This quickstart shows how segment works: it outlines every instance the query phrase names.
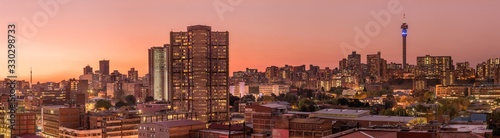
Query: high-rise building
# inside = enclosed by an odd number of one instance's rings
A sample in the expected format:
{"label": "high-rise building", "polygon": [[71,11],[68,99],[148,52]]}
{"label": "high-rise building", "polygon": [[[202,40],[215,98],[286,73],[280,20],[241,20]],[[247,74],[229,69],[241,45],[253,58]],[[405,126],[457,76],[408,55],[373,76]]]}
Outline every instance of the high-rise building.
{"label": "high-rise building", "polygon": [[403,49],[403,59],[402,63],[403,69],[405,72],[407,68],[406,65],[407,67],[406,56],[406,40],[407,34],[408,24],[406,22],[405,16],[404,14],[403,21],[403,22],[401,26],[402,32],[403,42],[403,46],[402,51]]}
{"label": "high-rise building", "polygon": [[110,81],[113,82],[120,82],[124,80],[125,78],[126,77],[117,70],[115,70],[108,76],[110,77]]}
{"label": "high-rise building", "polygon": [[457,79],[461,80],[465,80],[469,78],[475,77],[473,68],[471,68],[469,62],[457,62],[456,65],[455,73],[454,73],[457,78]]}
{"label": "high-rise building", "polygon": [[229,35],[227,31],[224,32],[212,31],[210,26],[201,25],[187,26],[187,32],[170,32],[170,45],[169,50],[170,61],[169,66],[169,76],[172,89],[171,95],[168,100],[172,102],[174,110],[181,111],[189,111],[196,112],[200,121],[207,122],[214,122],[228,120],[229,75],[229,53],[228,49],[229,43]]}
{"label": "high-rise building", "polygon": [[496,69],[500,67],[500,58],[491,58],[493,59],[489,59],[485,62],[481,63],[477,65],[477,78],[485,80],[489,80],[494,79],[495,75],[495,73]]}
{"label": "high-rise building", "polygon": [[148,54],[150,82],[150,88],[153,96],[155,100],[168,100],[169,95],[168,90],[168,67],[167,63],[168,63],[167,49],[168,45],[165,45],[165,47],[153,47],[148,50]]}
{"label": "high-rise building", "polygon": [[138,71],[134,69],[136,68],[131,68],[128,72],[128,77],[129,81],[133,82],[138,81]]}
{"label": "high-rise building", "polygon": [[495,76],[494,83],[496,85],[500,85],[500,67],[497,67],[495,72]]}
{"label": "high-rise building", "polygon": [[89,91],[89,85],[88,80],[82,80],[70,79],[68,83],[67,94],[67,98],[65,99],[69,99],[69,102],[78,106],[85,106],[86,102],[87,104],[89,99],[89,94],[88,89]]}
{"label": "high-rise building", "polygon": [[346,58],[342,59],[339,63],[339,67],[342,73],[342,75],[350,76],[354,76],[358,77],[360,76],[362,71],[361,62],[361,55],[356,53],[356,51],[354,51],[349,55],[348,56],[346,60]]}
{"label": "high-rise building", "polygon": [[99,63],[99,69],[102,75],[109,75],[110,73],[110,71],[109,60],[100,60]]}
{"label": "high-rise building", "polygon": [[433,56],[428,55],[424,56],[421,56],[417,57],[417,67],[415,75],[418,77],[429,79],[442,79],[445,75],[445,71],[454,70],[453,61],[451,56]]}
{"label": "high-rise building", "polygon": [[265,75],[269,82],[276,82],[278,79],[278,74],[279,68],[275,66],[270,66],[272,67],[267,67],[266,70]]}
{"label": "high-rise building", "polygon": [[476,67],[476,78],[480,80],[482,80],[487,79],[486,72],[487,72],[486,69],[486,64],[484,61],[483,63],[479,63]]}
{"label": "high-rise building", "polygon": [[85,68],[84,66],[83,73],[83,75],[90,74],[94,73],[93,72],[92,66],[91,68],[88,64]]}
{"label": "high-rise building", "polygon": [[387,72],[386,73],[387,67],[387,62],[385,59],[381,58],[381,53],[379,52],[376,53],[378,54],[371,54],[367,55],[367,59],[368,73],[371,78],[372,76],[375,82],[380,82],[385,80]]}

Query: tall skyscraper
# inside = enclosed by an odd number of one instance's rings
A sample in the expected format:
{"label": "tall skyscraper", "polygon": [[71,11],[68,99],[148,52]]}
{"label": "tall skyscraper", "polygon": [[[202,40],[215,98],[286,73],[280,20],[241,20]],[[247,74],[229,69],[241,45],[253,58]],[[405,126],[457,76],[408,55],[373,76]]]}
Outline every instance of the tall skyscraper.
{"label": "tall skyscraper", "polygon": [[94,73],[93,72],[92,66],[91,68],[88,64],[85,68],[84,66],[83,73],[83,75],[90,74]]}
{"label": "tall skyscraper", "polygon": [[155,100],[163,100],[168,101],[169,94],[168,93],[168,76],[167,78],[168,72],[168,58],[167,54],[168,48],[167,50],[168,45],[163,46],[165,47],[153,47],[148,50],[148,54],[150,81],[150,88],[153,96]]}
{"label": "tall skyscraper", "polygon": [[345,58],[340,61],[339,64],[340,69],[343,75],[349,76],[353,76],[360,77],[362,69],[361,64],[361,55],[356,53],[356,51],[354,51],[349,55],[348,55],[347,59]]}
{"label": "tall skyscraper", "polygon": [[387,61],[381,57],[381,53],[379,52],[376,53],[378,54],[368,54],[367,57],[368,74],[373,78],[375,82],[379,82],[384,81],[386,77]]}
{"label": "tall skyscraper", "polygon": [[408,26],[406,22],[405,15],[403,17],[403,24],[401,26],[402,31],[403,43],[403,59],[402,63],[403,69],[405,72],[407,68],[406,65],[407,67],[406,56],[406,42],[407,32]]}
{"label": "tall skyscraper", "polygon": [[100,60],[99,63],[99,69],[102,75],[109,75],[110,73],[109,60]]}
{"label": "tall skyscraper", "polygon": [[172,94],[169,100],[172,102],[174,110],[181,111],[191,111],[195,112],[201,121],[210,122],[214,122],[228,120],[228,111],[229,86],[228,82],[229,74],[229,53],[228,49],[229,41],[229,35],[227,31],[223,32],[212,31],[210,26],[201,25],[187,26],[187,32],[170,32],[170,39],[171,47],[169,48],[170,56],[170,65],[169,73],[171,80]]}

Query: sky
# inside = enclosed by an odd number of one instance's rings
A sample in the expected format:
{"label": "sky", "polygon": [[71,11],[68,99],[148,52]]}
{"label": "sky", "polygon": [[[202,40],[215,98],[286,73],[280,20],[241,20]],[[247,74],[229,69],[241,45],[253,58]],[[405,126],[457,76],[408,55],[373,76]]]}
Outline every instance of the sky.
{"label": "sky", "polygon": [[[333,68],[338,67],[339,60],[346,57],[348,52],[354,50],[362,55],[362,62],[366,62],[366,54],[373,54],[380,50],[383,58],[391,62],[402,63],[402,42],[400,25],[403,21],[403,13],[409,26],[407,41],[407,62],[414,65],[417,56],[431,55],[442,56],[452,56],[454,63],[468,61],[474,69],[477,64],[491,58],[499,58],[500,44],[500,16],[499,1],[481,1],[449,0],[432,1],[408,0],[318,0],[314,1],[292,0],[277,0],[273,1],[259,0],[167,0],[136,1],[130,0],[87,0],[83,1],[69,0],[0,0],[0,31],[7,35],[7,24],[16,23],[17,47],[16,71],[18,78],[28,80],[30,68],[33,68],[33,82],[59,81],[71,78],[76,78],[83,73],[83,68],[88,65],[97,71],[101,59],[110,60],[111,73],[114,69],[124,74],[131,68],[136,68],[141,76],[147,73],[148,64],[147,52],[148,48],[169,43],[169,31],[186,31],[188,25],[210,25],[213,31],[229,31],[230,72],[237,71],[247,68],[256,68],[263,72],[267,66],[302,65],[315,65]],[[7,76],[7,48],[3,47],[0,53],[0,76]],[[0,43],[7,44],[7,38],[0,39]]]}

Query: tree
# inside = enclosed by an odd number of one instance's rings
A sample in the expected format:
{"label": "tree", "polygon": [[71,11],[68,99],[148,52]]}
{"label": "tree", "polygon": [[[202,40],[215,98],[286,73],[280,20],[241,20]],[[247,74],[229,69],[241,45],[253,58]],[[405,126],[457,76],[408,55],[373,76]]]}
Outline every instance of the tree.
{"label": "tree", "polygon": [[[493,112],[490,116],[489,114],[488,121],[488,128],[490,129],[495,128],[500,129],[500,112]],[[500,134],[500,131],[497,130],[497,134]]]}
{"label": "tree", "polygon": [[366,92],[361,92],[363,93],[356,93],[355,96],[356,99],[363,99],[367,98],[367,96]]}
{"label": "tree", "polygon": [[349,100],[346,98],[342,98],[338,99],[339,106],[340,105],[348,105],[349,104]]}
{"label": "tree", "polygon": [[291,94],[292,93],[288,93],[284,95],[283,100],[289,103],[291,104],[289,105],[297,105],[299,103],[299,99],[298,99],[297,95]]}
{"label": "tree", "polygon": [[273,100],[280,101],[278,96],[273,93],[271,93],[271,96],[275,99]]}
{"label": "tree", "polygon": [[232,95],[233,94],[230,94],[230,98],[229,99],[230,103],[228,104],[233,105],[233,111],[237,111],[238,109],[238,105],[240,98]]}
{"label": "tree", "polygon": [[333,93],[337,95],[342,95],[342,92],[344,89],[340,87],[331,87],[330,92],[331,93]]}
{"label": "tree", "polygon": [[338,99],[332,99],[334,98],[327,100],[326,99],[325,103],[333,105],[338,105]]}
{"label": "tree", "polygon": [[122,107],[127,105],[126,104],[126,103],[121,100],[115,103],[115,108],[117,108],[117,109]]}
{"label": "tree", "polygon": [[262,101],[267,102],[274,102],[275,100],[275,98],[271,96],[263,96],[262,99]]}
{"label": "tree", "polygon": [[304,98],[305,99],[301,99],[299,102],[299,106],[298,104],[300,111],[305,112],[312,112],[316,111],[316,109],[314,101],[310,99]]}
{"label": "tree", "polygon": [[246,102],[244,103],[249,102],[255,102],[256,100],[255,96],[251,95],[247,95],[243,96],[240,100],[242,102]]}
{"label": "tree", "polygon": [[500,136],[500,127],[495,127],[492,132],[492,135],[495,136]]}
{"label": "tree", "polygon": [[397,104],[395,100],[390,100],[386,99],[383,101],[385,109],[389,109],[393,107]]}
{"label": "tree", "polygon": [[147,96],[144,101],[145,101],[145,103],[154,101],[154,98],[151,96]]}
{"label": "tree", "polygon": [[425,92],[423,96],[423,100],[425,100],[425,102],[430,103],[434,101],[434,98],[435,96],[433,92]]}
{"label": "tree", "polygon": [[408,116],[408,114],[406,110],[402,107],[398,107],[394,110],[395,114],[395,115],[400,116]]}
{"label": "tree", "polygon": [[136,96],[131,95],[127,95],[125,98],[125,100],[129,106],[135,106],[137,101],[138,100],[134,97]]}
{"label": "tree", "polygon": [[107,110],[108,109],[112,106],[110,102],[102,99],[100,100],[98,100],[95,105],[96,110],[97,109],[101,109],[103,108]]}
{"label": "tree", "polygon": [[451,119],[452,118],[458,116],[458,113],[461,111],[465,111],[469,105],[470,104],[469,100],[468,100],[464,98],[460,98],[456,99],[440,99],[436,102],[438,102],[438,114],[441,115],[449,115]]}

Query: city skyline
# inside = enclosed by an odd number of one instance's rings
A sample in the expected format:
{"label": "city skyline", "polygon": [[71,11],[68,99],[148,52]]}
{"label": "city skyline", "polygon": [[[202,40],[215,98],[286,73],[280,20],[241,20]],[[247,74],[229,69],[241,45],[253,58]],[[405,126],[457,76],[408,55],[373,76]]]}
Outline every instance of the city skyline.
{"label": "city skyline", "polygon": [[[153,4],[115,4],[104,2],[99,5],[94,5],[89,2],[72,1],[59,5],[59,10],[53,17],[49,17],[47,23],[36,27],[38,31],[25,45],[19,44],[18,72],[20,79],[29,80],[29,68],[33,67],[33,82],[58,81],[77,77],[82,74],[81,69],[89,64],[96,71],[99,67],[98,61],[105,59],[110,61],[110,71],[117,70],[124,73],[131,68],[137,68],[140,77],[147,73],[148,61],[147,48],[168,43],[170,31],[182,31],[187,25],[206,24],[218,29],[231,32],[230,72],[253,68],[263,71],[266,67],[274,65],[314,65],[333,68],[338,67],[338,61],[347,56],[342,52],[341,43],[353,45],[353,39],[356,35],[354,28],[358,27],[364,30],[365,25],[377,19],[372,16],[371,11],[378,13],[383,10],[388,10],[387,6],[391,1],[382,2],[360,1],[351,2],[347,1],[322,1],[313,5],[309,2],[286,3],[280,2],[270,2],[266,5],[255,1],[244,1],[229,6],[233,9],[219,16],[212,1],[195,3],[175,1],[171,3],[158,2]],[[402,11],[395,14],[391,14],[387,26],[382,26],[379,34],[370,37],[371,41],[365,47],[355,50],[362,55],[361,61],[366,64],[366,54],[374,54],[380,51],[387,62],[402,63],[400,26],[404,12],[407,22],[413,26],[409,33],[407,58],[409,64],[416,64],[417,56],[431,55],[436,56],[452,56],[455,63],[468,61],[472,67],[491,58],[498,58],[494,50],[500,43],[496,38],[500,36],[490,27],[500,23],[495,7],[499,2],[484,3],[464,2],[447,3],[443,2],[418,2],[401,0]],[[0,5],[11,5],[1,9],[6,11],[14,9],[18,12],[6,17],[5,21],[16,21],[22,29],[23,17],[32,22],[32,15],[45,10],[35,2],[4,2]],[[176,16],[176,10],[191,6],[200,9]],[[152,10],[141,10],[131,13],[127,9],[133,6]],[[197,17],[177,21],[184,16],[192,16]],[[336,7],[348,4],[348,8]],[[422,8],[430,9],[425,11],[417,10]],[[263,9],[256,12],[251,9]],[[445,11],[441,6],[448,6]],[[67,24],[78,24],[78,26],[72,26]],[[88,8],[96,9],[89,12]],[[158,10],[161,7],[168,10]],[[111,4],[116,7],[108,8]]]}

